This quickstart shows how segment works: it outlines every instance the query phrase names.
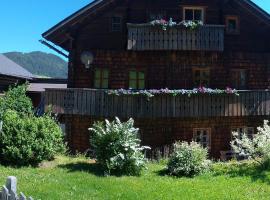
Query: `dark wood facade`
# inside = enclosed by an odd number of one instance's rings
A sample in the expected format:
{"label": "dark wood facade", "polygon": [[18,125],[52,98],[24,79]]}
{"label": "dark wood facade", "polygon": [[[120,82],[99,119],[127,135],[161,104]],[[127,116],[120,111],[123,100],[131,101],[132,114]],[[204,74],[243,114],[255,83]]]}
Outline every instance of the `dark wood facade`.
{"label": "dark wood facade", "polygon": [[[263,123],[263,119],[269,119],[270,111],[269,96],[270,82],[270,40],[268,36],[270,29],[270,16],[251,2],[244,0],[172,0],[117,0],[111,1],[103,0],[92,3],[43,34],[44,38],[51,41],[70,52],[68,90],[48,90],[46,104],[53,105],[54,111],[63,115],[63,122],[67,127],[67,136],[73,150],[85,151],[88,147],[88,133],[86,123],[90,127],[95,120],[118,116],[124,120],[130,117],[134,117],[142,131],[142,142],[155,147],[170,144],[176,140],[190,140],[202,130],[207,130],[209,146],[214,157],[219,157],[219,152],[229,150],[229,140],[232,128],[255,127]],[[191,89],[202,84],[211,88],[223,88],[230,87],[243,90],[238,97],[227,95],[222,96],[201,95],[194,97],[154,97],[149,102],[142,97],[110,97],[102,90],[93,90],[96,86],[96,70],[106,70],[106,89],[130,88],[130,71],[138,71],[143,73],[143,89]],[[153,17],[160,17],[178,22],[184,21],[190,13],[193,9],[193,17],[199,15],[204,24],[195,30],[183,27],[170,28],[166,31],[146,25]],[[90,69],[86,69],[80,58],[83,51],[91,51],[94,55],[94,61]],[[198,82],[195,74],[206,70],[208,82]]]}

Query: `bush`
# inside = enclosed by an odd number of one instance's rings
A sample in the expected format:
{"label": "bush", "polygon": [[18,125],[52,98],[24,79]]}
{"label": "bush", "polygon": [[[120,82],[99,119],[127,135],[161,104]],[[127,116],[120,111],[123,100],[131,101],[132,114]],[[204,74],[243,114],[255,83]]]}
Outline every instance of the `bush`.
{"label": "bush", "polygon": [[2,130],[0,134],[0,161],[2,164],[19,166],[38,165],[41,161],[46,160],[51,160],[57,153],[61,153],[66,149],[63,143],[62,132],[60,128],[56,122],[49,116],[37,117],[33,116],[29,117],[22,117],[15,111],[11,110],[7,110],[3,115],[3,126]]}
{"label": "bush", "polygon": [[8,92],[6,92],[4,97],[2,98],[0,98],[0,111],[2,115],[6,110],[13,110],[17,112],[21,115],[32,115],[33,113],[33,106],[30,98],[26,96],[26,93],[28,85],[26,84],[24,85],[23,85],[12,87],[9,88]]}
{"label": "bush", "polygon": [[236,154],[237,154],[243,157],[247,157],[256,161],[263,165],[265,165],[270,166],[270,128],[269,123],[268,121],[264,121],[264,123],[263,127],[258,127],[258,133],[253,136],[253,138],[249,138],[246,134],[240,135],[237,133],[233,133],[234,138],[232,142],[231,143],[232,148]]}
{"label": "bush", "polygon": [[191,142],[190,144],[186,142],[178,142],[174,144],[174,151],[172,155],[169,160],[167,167],[169,172],[171,175],[180,176],[187,176],[189,177],[197,175],[204,172],[210,168],[210,162],[211,161],[207,160],[208,153],[207,149],[205,149],[195,142]]}
{"label": "bush", "polygon": [[26,93],[28,85],[26,84],[9,88],[8,92],[6,92],[4,97],[0,99],[0,121],[1,119],[0,128],[0,164],[20,166],[37,165],[44,160],[49,160],[53,158],[55,154],[63,152],[65,150],[65,146],[63,142],[62,133],[60,128],[53,118],[52,119],[49,114],[41,117],[35,117],[32,104],[31,99],[26,96]]}
{"label": "bush", "polygon": [[256,174],[256,172],[260,171],[260,169],[257,162],[256,162],[249,160],[245,160],[239,161],[235,160],[231,160],[227,162],[217,162],[213,164],[212,169],[213,174],[217,176],[218,175],[229,175],[235,177],[235,176],[248,175]]}
{"label": "bush", "polygon": [[90,142],[96,155],[97,161],[101,166],[105,174],[109,175],[112,173],[120,175],[140,175],[141,171],[145,166],[145,160],[143,152],[147,147],[140,147],[140,139],[138,139],[138,129],[134,128],[134,123],[133,119],[129,119],[128,121],[123,123],[117,118],[114,121],[110,122],[107,119],[104,124],[104,122],[97,122],[92,126],[94,127],[89,129],[92,133]]}

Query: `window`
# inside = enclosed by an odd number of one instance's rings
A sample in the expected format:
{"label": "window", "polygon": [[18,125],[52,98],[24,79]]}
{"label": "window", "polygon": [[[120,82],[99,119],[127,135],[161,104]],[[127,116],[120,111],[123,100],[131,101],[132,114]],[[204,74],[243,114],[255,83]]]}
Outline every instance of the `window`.
{"label": "window", "polygon": [[140,71],[133,70],[129,71],[129,88],[132,89],[145,89],[145,76],[144,72]]}
{"label": "window", "polygon": [[210,81],[210,72],[209,68],[194,68],[193,71],[193,77],[194,87],[202,86],[205,87],[209,87]]}
{"label": "window", "polygon": [[237,89],[246,89],[247,87],[247,71],[243,69],[235,69],[231,71],[231,81],[232,87],[236,88]]}
{"label": "window", "polygon": [[193,134],[193,140],[198,143],[201,144],[202,147],[210,149],[211,147],[211,136],[210,131],[212,129],[194,129]]}
{"label": "window", "polygon": [[239,128],[233,128],[232,131],[233,132],[239,133],[238,134],[241,139],[243,135],[246,134],[248,138],[252,139],[254,135],[254,128],[252,127],[241,127]]}
{"label": "window", "polygon": [[184,13],[183,19],[187,21],[204,21],[204,8],[198,7],[184,7],[184,10],[183,15]]}
{"label": "window", "polygon": [[109,70],[107,69],[97,69],[95,70],[94,81],[94,87],[100,89],[107,89],[109,86]]}
{"label": "window", "polygon": [[121,17],[112,17],[112,25],[111,29],[112,31],[117,32],[121,31],[122,26],[121,25],[122,20]]}
{"label": "window", "polygon": [[239,20],[237,16],[226,16],[226,32],[229,34],[238,34],[240,30],[239,29]]}

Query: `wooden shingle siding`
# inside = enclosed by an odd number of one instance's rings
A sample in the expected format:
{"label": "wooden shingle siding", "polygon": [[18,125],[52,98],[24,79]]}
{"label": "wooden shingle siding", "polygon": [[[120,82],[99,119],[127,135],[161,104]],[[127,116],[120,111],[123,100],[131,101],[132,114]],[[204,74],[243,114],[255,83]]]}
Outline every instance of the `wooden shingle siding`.
{"label": "wooden shingle siding", "polygon": [[183,95],[174,97],[170,95],[158,95],[148,100],[145,96],[119,96],[109,95],[103,90],[81,89],[72,89],[62,90],[48,89],[46,92],[46,106],[53,105],[53,113],[65,114],[84,115],[98,117],[113,117],[117,116],[123,118],[127,118],[131,117],[136,118],[168,118],[203,117],[230,117],[253,116],[265,116],[270,115],[270,91],[241,91],[239,96],[231,94],[214,95],[204,94],[195,95],[190,97]]}
{"label": "wooden shingle siding", "polygon": [[[249,116],[247,117],[226,117],[184,118],[135,118],[135,127],[140,129],[140,137],[142,141],[142,145],[146,145],[151,147],[153,151],[157,148],[163,148],[164,146],[171,145],[176,141],[192,141],[194,129],[203,128],[211,129],[211,149],[210,156],[219,159],[222,151],[229,151],[231,148],[230,143],[232,136],[232,128],[237,127],[253,127],[256,132],[256,127],[263,125],[263,120],[270,120],[270,116]],[[104,119],[113,120],[115,117],[98,117],[75,115],[62,115],[61,119],[61,123],[65,123],[69,128],[67,134],[67,138],[68,144],[72,152],[76,153],[77,151],[84,152],[88,151],[90,147],[89,140],[91,138],[91,134],[89,134],[88,128],[92,127],[93,123],[97,121],[104,121]],[[123,121],[126,121],[126,118],[119,118]]]}
{"label": "wooden shingle siding", "polygon": [[155,50],[183,50],[206,51],[224,51],[224,25],[205,25],[192,30],[183,26],[176,26],[169,28],[166,30],[162,30],[161,27],[156,27],[146,24],[127,24],[128,30],[128,45],[127,49],[136,51]]}
{"label": "wooden shingle siding", "polygon": [[74,88],[94,88],[94,69],[107,67],[110,71],[109,86],[110,89],[128,88],[128,71],[132,68],[139,68],[144,69],[146,75],[146,89],[158,89],[162,88],[177,89],[192,89],[199,85],[194,85],[192,70],[195,68],[209,68],[210,72],[210,88],[219,88],[234,87],[231,82],[231,71],[235,69],[241,69],[246,70],[248,75],[247,80],[247,89],[254,90],[266,89],[270,87],[270,81],[268,81],[270,76],[270,69],[267,75],[267,67],[270,66],[269,53],[226,52],[213,52],[209,51],[205,52],[195,51],[117,51],[110,51],[98,50],[92,52],[95,54],[95,58],[92,69],[87,70],[79,59],[73,61],[74,68],[69,73],[69,87]]}

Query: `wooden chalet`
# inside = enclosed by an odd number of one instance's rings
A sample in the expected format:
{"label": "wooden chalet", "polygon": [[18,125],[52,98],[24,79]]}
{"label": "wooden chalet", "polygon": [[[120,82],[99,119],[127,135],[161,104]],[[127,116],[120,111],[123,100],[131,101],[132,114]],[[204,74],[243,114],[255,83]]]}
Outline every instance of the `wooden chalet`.
{"label": "wooden chalet", "polygon": [[[46,105],[53,105],[53,111],[61,116],[62,123],[65,124],[68,143],[71,149],[85,152],[89,147],[89,139],[90,135],[88,129],[95,121],[107,118],[112,119],[117,116],[124,120],[133,117],[139,130],[143,144],[156,148],[171,144],[178,140],[196,141],[207,147],[213,157],[218,158],[230,150],[230,144],[233,130],[250,135],[256,134],[256,127],[261,126],[264,119],[270,119],[270,15],[249,0],[112,0],[96,0],[62,21],[43,34],[44,38],[69,52],[69,62],[68,89],[46,89]],[[137,91],[153,89],[182,89],[191,90],[200,86],[222,89],[228,87],[238,89],[239,96],[231,94],[216,94],[200,93],[196,95],[177,95],[159,94],[149,99],[142,95],[114,95],[108,94],[108,90],[125,89],[131,88]],[[160,23],[168,20],[171,24],[165,28],[154,23]]]}

